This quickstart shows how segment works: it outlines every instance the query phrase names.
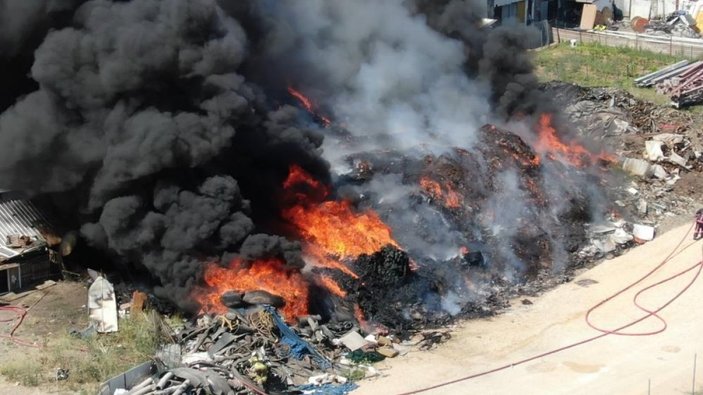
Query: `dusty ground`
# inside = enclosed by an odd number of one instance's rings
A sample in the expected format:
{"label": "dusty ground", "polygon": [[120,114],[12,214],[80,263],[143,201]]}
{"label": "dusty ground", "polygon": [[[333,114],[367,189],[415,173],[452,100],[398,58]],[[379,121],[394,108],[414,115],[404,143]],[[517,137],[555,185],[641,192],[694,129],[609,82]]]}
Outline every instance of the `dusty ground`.
{"label": "dusty ground", "polygon": [[[35,361],[41,359],[46,351],[45,345],[48,340],[63,336],[72,328],[81,329],[85,327],[88,322],[85,304],[87,303],[87,289],[83,283],[62,281],[51,287],[36,291],[20,299],[15,300],[11,304],[30,308],[23,323],[15,333],[17,338],[34,344],[43,348],[28,347],[16,344],[6,339],[0,339],[0,355],[9,357],[0,362],[0,372],[4,372],[8,363],[14,366],[21,366],[25,362],[31,367],[30,361]],[[53,384],[43,384],[38,387],[27,387],[19,385],[16,378],[10,378],[0,375],[0,394],[9,394],[28,395],[52,393],[75,393],[75,391],[67,391],[57,383]],[[0,320],[9,319],[10,321],[0,323],[0,333],[7,334],[15,324],[14,315],[0,310]],[[38,374],[46,375],[50,372],[42,372]]]}
{"label": "dusty ground", "polygon": [[[525,306],[516,301],[511,309],[497,317],[466,322],[456,332],[451,340],[435,351],[414,353],[382,363],[384,378],[363,382],[355,394],[395,394],[418,389],[506,365],[599,334],[586,324],[584,319],[587,309],[640,278],[665,258],[683,237],[685,249],[652,276],[595,312],[592,318],[597,325],[610,329],[618,327],[643,314],[632,304],[632,297],[638,291],[701,260],[703,252],[703,241],[692,242],[688,224],[674,229],[651,242],[576,276],[574,280],[533,300],[534,304]],[[699,341],[703,328],[700,300],[703,300],[703,276],[685,293],[661,313],[669,327],[659,335],[627,337],[610,335],[592,342],[491,374],[426,392],[434,394],[646,394],[650,385],[652,394],[691,394],[694,356],[698,356],[695,388],[697,392],[703,390],[703,344]],[[645,307],[656,308],[680,291],[694,275],[688,274],[644,294],[640,302]],[[628,329],[637,332],[659,329],[661,324],[656,319],[648,319]]]}

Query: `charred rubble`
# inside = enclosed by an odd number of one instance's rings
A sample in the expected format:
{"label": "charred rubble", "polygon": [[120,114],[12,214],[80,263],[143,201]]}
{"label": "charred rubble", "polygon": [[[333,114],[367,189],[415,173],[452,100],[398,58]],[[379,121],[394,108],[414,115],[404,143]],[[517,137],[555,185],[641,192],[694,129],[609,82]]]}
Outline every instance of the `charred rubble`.
{"label": "charred rubble", "polygon": [[[364,152],[347,158],[354,170],[336,181],[341,196],[355,198],[358,207],[372,207],[396,230],[394,235],[406,251],[389,246],[374,254],[363,255],[349,265],[359,279],[346,276],[343,272],[331,273],[348,293],[346,300],[361,305],[364,319],[404,333],[408,329],[443,325],[458,317],[491,315],[507,306],[507,299],[525,284],[569,270],[580,248],[587,244],[588,238],[584,225],[593,219],[592,198],[604,192],[593,186],[600,182],[600,175],[592,170],[575,168],[552,160],[541,162],[532,149],[516,134],[487,124],[480,130],[481,144],[474,152],[455,149],[440,155],[420,155],[397,152]],[[506,198],[526,199],[528,205],[513,210],[514,215],[504,223],[515,227],[514,232],[503,234],[494,228],[496,222],[505,220],[496,214],[493,200],[502,186],[501,172],[515,173],[514,188]],[[410,192],[402,202],[385,200],[375,194],[373,182],[388,177],[397,177]],[[551,172],[558,173],[563,180],[559,191],[549,191],[543,178]],[[412,232],[405,233],[407,213],[424,213],[415,217]],[[457,251],[431,250],[442,245],[463,247]],[[429,182],[439,190],[423,188],[424,179]],[[447,201],[449,191],[455,201]]]}

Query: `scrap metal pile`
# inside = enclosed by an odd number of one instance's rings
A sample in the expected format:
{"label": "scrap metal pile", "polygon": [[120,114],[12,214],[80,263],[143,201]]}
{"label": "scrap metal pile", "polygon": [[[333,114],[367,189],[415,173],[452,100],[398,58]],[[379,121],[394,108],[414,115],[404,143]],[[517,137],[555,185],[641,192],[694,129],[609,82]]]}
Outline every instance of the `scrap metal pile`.
{"label": "scrap metal pile", "polygon": [[691,62],[685,60],[666,67],[662,69],[635,79],[635,83],[641,87],[645,87],[656,86],[656,92],[670,97],[672,106],[678,108],[699,103],[703,101],[703,61]]}
{"label": "scrap metal pile", "polygon": [[662,19],[654,19],[650,20],[637,16],[630,21],[631,29],[638,33],[644,33],[654,35],[670,35],[689,38],[700,38],[700,33],[696,25],[696,21],[691,15],[684,11],[677,11]]}
{"label": "scrap metal pile", "polygon": [[203,315],[197,321],[188,323],[176,336],[175,342],[164,346],[155,357],[158,372],[141,381],[130,389],[115,389],[112,394],[146,395],[167,394],[265,394],[269,393],[290,394],[344,394],[357,387],[350,380],[379,374],[370,364],[408,351],[412,348],[428,349],[449,337],[446,331],[425,330],[402,342],[396,336],[375,334],[363,337],[356,322],[349,321],[321,324],[316,316],[299,317],[294,325],[289,326],[271,305],[259,305],[242,309],[229,309],[225,315]]}

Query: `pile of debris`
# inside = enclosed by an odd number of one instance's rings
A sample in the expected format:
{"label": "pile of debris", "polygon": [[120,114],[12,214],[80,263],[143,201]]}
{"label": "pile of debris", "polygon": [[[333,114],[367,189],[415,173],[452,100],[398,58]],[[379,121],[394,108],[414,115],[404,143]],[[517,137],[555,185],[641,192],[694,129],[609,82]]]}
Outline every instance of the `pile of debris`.
{"label": "pile of debris", "polygon": [[653,240],[655,236],[655,227],[650,224],[631,223],[619,218],[611,218],[611,220],[601,224],[597,224],[589,226],[589,232],[591,243],[580,250],[578,254],[579,258],[585,261],[590,261],[603,258],[610,259],[621,254],[628,249],[638,244]]}
{"label": "pile of debris", "polygon": [[685,60],[635,79],[635,83],[641,87],[645,87],[656,86],[656,92],[668,96],[671,98],[671,105],[677,108],[699,103],[703,101],[703,61],[691,62]]}
{"label": "pile of debris", "polygon": [[703,142],[701,138],[701,120],[694,114],[665,107],[637,99],[625,91],[613,88],[586,88],[571,84],[556,82],[543,85],[543,89],[565,105],[564,113],[581,134],[610,147],[618,153],[621,158],[620,165],[628,179],[616,179],[610,183],[616,187],[608,188],[610,200],[614,205],[612,215],[606,223],[589,226],[588,237],[590,244],[580,250],[578,256],[585,261],[618,255],[626,249],[643,241],[666,219],[684,214],[689,215],[700,203],[700,195],[680,186],[697,177],[703,169]]}
{"label": "pile of debris", "polygon": [[351,381],[379,374],[372,363],[406,353],[412,349],[429,349],[449,338],[448,330],[423,330],[402,342],[397,336],[377,332],[364,337],[355,320],[321,324],[319,316],[299,317],[294,325],[288,325],[272,305],[260,305],[246,308],[230,309],[223,315],[204,315],[173,334],[174,342],[162,347],[155,357],[155,370],[130,388],[114,388],[108,383],[121,381],[113,379],[104,384],[101,394],[183,394],[198,393],[221,394],[270,393],[345,394],[357,387]]}
{"label": "pile of debris", "polygon": [[643,178],[648,177],[652,177],[666,182],[667,185],[673,185],[680,179],[679,174],[683,171],[691,171],[693,167],[688,161],[699,161],[703,153],[702,151],[692,149],[691,142],[682,134],[664,133],[653,136],[644,142],[644,149],[642,153],[642,158],[626,158],[623,163],[623,169],[634,176]]}
{"label": "pile of debris", "polygon": [[681,111],[638,99],[628,92],[618,88],[585,88],[574,84],[559,82],[552,82],[543,85],[543,91],[554,96],[557,101],[564,104],[564,113],[576,128],[579,134],[593,140],[602,142],[602,144],[625,155],[634,152],[638,154],[644,148],[641,144],[645,137],[663,133],[684,134],[691,144],[691,151],[703,151],[703,145],[698,135],[701,130],[701,119],[691,112]]}
{"label": "pile of debris", "polygon": [[696,21],[691,15],[684,11],[676,11],[665,18],[649,20],[638,16],[633,18],[630,22],[631,29],[638,33],[642,33],[654,35],[666,35],[690,38],[700,38],[700,33],[696,25]]}
{"label": "pile of debris", "polygon": [[[224,293],[220,296],[227,313],[217,315],[204,315],[173,335],[175,340],[156,355],[158,370],[145,380],[130,383],[130,394],[193,393],[345,393],[354,388],[353,380],[378,374],[371,363],[415,349],[428,349],[450,337],[446,330],[421,329],[449,325],[455,317],[487,316],[507,307],[507,297],[534,294],[560,281],[568,281],[568,271],[557,277],[549,267],[540,268],[539,262],[550,256],[549,245],[535,243],[537,232],[517,234],[511,241],[513,252],[529,263],[534,259],[534,273],[523,285],[503,281],[491,268],[491,259],[499,254],[489,246],[500,245],[486,232],[484,243],[468,244],[456,256],[430,261],[410,261],[408,254],[390,245],[347,264],[360,277],[354,278],[332,269],[314,269],[338,282],[341,292],[323,299],[325,306],[293,321],[284,321],[275,308],[281,305],[278,297],[258,291]],[[673,188],[684,174],[703,170],[703,147],[694,133],[685,134],[696,126],[690,115],[637,100],[625,92],[611,89],[588,89],[566,84],[545,85],[567,107],[565,112],[584,134],[616,149],[623,159],[618,180],[597,180],[611,186],[607,195],[615,209],[605,223],[587,224],[587,193],[573,195],[573,209],[558,221],[564,240],[575,241],[566,251],[582,263],[618,255],[628,248],[653,239],[661,219],[688,212],[694,205],[693,198],[673,193]],[[350,185],[362,186],[376,174],[412,174],[406,181],[419,186],[410,203],[431,207],[464,232],[481,228],[481,223],[465,220],[483,215],[480,204],[488,198],[494,175],[507,168],[519,169],[517,180],[535,205],[547,204],[537,156],[519,137],[491,125],[480,129],[484,140],[479,153],[490,166],[485,189],[461,182],[471,178],[478,157],[459,150],[438,157],[427,155],[420,162],[396,153],[358,155],[352,158],[358,171],[348,175]],[[452,295],[446,292],[462,274],[486,285],[476,297],[480,302],[461,305],[452,302]],[[564,178],[564,184],[588,173],[550,160],[549,166],[570,176]],[[429,299],[446,308],[434,308]],[[461,310],[449,314],[450,306]],[[623,183],[625,173],[632,179]]]}

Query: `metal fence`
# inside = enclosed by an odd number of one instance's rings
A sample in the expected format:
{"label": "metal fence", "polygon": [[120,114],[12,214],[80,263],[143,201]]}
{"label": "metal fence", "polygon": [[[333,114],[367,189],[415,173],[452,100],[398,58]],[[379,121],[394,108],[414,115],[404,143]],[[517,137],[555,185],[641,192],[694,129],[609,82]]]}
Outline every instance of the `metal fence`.
{"label": "metal fence", "polygon": [[597,43],[603,45],[618,47],[626,47],[682,57],[690,59],[697,59],[703,57],[703,40],[669,36],[669,37],[626,32],[610,31],[597,32],[558,28],[551,28],[552,36],[557,43],[575,41],[579,43]]}

